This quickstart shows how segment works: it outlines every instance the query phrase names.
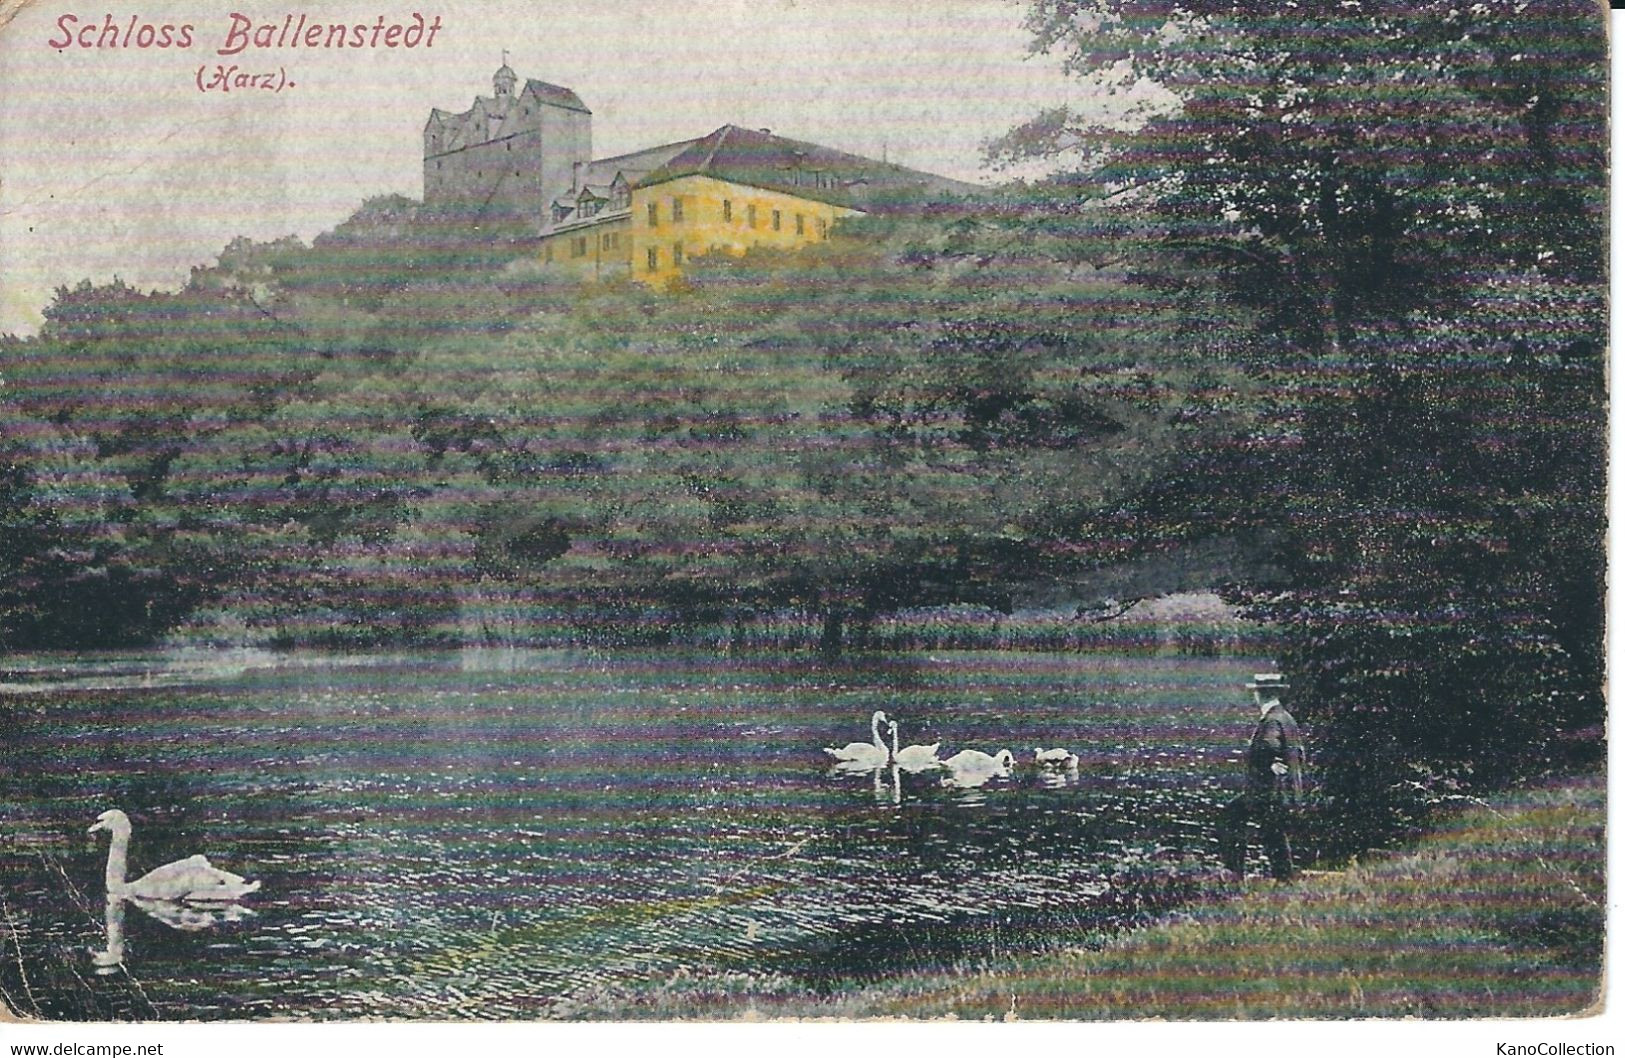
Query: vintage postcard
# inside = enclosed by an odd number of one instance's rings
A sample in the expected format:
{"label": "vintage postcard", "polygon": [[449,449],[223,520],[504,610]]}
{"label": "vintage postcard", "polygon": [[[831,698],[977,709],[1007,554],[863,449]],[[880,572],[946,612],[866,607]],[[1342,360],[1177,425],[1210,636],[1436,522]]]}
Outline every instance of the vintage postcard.
{"label": "vintage postcard", "polygon": [[1503,1038],[1515,1054],[1600,1054],[1604,982],[1607,12],[1580,0],[1257,2],[1253,0],[446,0],[436,3],[4,0],[0,30],[0,1000],[23,1023],[867,1020],[1165,1021],[1571,1019]]}

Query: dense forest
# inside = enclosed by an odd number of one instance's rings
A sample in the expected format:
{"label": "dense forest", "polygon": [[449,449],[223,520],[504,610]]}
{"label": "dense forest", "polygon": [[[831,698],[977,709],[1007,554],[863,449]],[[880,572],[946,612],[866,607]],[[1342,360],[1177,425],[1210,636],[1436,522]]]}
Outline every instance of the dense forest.
{"label": "dense forest", "polygon": [[1481,3],[1351,1],[1307,25],[1290,5],[1242,0],[1032,0],[1034,50],[1059,54],[1099,94],[1157,82],[1174,102],[1139,121],[1100,123],[1062,108],[1033,117],[989,148],[992,163],[1046,160],[1056,175],[959,201],[912,202],[844,225],[829,242],[802,253],[700,261],[676,290],[559,285],[533,264],[522,230],[385,197],[315,241],[235,242],[174,293],[86,283],[58,289],[37,337],[0,339],[0,643],[13,650],[111,648],[164,641],[292,646],[665,641],[707,627],[743,635],[769,615],[801,614],[824,651],[857,643],[877,615],[948,604],[1008,611],[1098,569],[1221,539],[1243,541],[1266,560],[1235,565],[1210,585],[1285,636],[1284,658],[1325,765],[1324,802],[1381,829],[1443,790],[1548,764],[1601,738],[1605,417],[1605,40],[1598,10],[1577,0]]}

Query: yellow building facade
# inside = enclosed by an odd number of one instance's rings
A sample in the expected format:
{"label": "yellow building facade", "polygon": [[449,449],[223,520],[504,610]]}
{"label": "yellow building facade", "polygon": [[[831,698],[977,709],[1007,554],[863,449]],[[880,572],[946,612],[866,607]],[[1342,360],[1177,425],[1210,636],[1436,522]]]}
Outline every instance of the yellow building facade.
{"label": "yellow building facade", "polygon": [[825,147],[729,125],[703,137],[578,166],[572,186],[551,203],[550,222],[539,235],[542,264],[562,276],[590,281],[627,277],[660,287],[682,274],[688,261],[714,253],[740,255],[755,247],[789,250],[824,241],[840,219],[864,214],[871,202],[902,190],[965,193],[967,185]]}
{"label": "yellow building facade", "polygon": [[702,175],[689,175],[632,191],[630,213],[631,233],[626,260],[632,277],[644,282],[661,286],[682,272],[685,262],[717,252],[738,256],[755,247],[789,250],[827,239],[832,226],[840,219],[861,214],[858,210]]}

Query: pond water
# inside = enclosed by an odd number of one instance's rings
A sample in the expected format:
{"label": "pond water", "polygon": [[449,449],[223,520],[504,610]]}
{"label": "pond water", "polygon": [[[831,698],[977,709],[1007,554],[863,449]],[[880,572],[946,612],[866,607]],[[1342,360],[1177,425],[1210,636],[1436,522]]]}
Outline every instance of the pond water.
{"label": "pond water", "polygon": [[[0,677],[4,828],[0,841],[0,987],[17,1011],[67,1019],[379,1018],[516,1019],[563,1016],[601,992],[687,973],[774,973],[816,988],[1038,944],[1056,924],[1113,926],[1136,909],[1135,880],[1164,865],[1212,858],[1215,805],[1239,784],[1239,756],[1253,718],[1243,685],[1255,659],[965,652],[831,667],[804,659],[727,659],[671,652],[275,659],[225,670],[140,659],[62,662]],[[121,959],[101,958],[115,914],[104,902],[107,835],[85,833],[100,812],[117,807],[131,816],[130,876],[195,853],[262,884],[242,913],[177,924],[138,906],[116,907]],[[1010,776],[966,789],[933,772],[834,771],[820,747],[867,740],[873,709],[899,719],[904,744],[942,741],[942,751],[1012,749],[1021,763]],[[1080,756],[1076,771],[1038,769],[1031,761],[1037,747],[1065,746]]]}

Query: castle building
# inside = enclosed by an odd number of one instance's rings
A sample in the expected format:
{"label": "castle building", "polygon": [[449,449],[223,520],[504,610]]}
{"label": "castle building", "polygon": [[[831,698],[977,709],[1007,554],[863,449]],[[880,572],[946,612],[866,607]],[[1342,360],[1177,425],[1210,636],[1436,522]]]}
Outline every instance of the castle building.
{"label": "castle building", "polygon": [[537,233],[539,257],[551,270],[587,281],[629,276],[658,286],[682,272],[685,261],[712,252],[742,253],[754,246],[789,249],[824,240],[837,220],[883,208],[886,202],[908,194],[965,194],[977,190],[971,185],[862,156],[775,135],[768,130],[725,125],[704,136],[601,159],[592,159],[591,112],[572,90],[532,79],[519,88],[517,75],[504,63],[493,78],[493,97],[477,97],[471,109],[456,114],[434,109],[423,132],[425,202],[517,217]]}

